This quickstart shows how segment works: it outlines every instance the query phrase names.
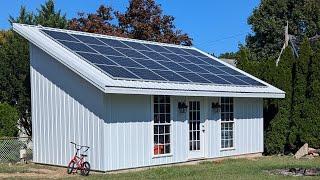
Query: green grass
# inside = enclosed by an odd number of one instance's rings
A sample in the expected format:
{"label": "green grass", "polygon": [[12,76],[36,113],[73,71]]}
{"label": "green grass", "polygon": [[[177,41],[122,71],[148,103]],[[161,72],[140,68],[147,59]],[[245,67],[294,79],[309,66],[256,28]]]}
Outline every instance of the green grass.
{"label": "green grass", "polygon": [[[297,167],[320,167],[320,158],[309,160],[296,160],[291,157],[264,157],[256,159],[251,160],[245,159],[233,159],[225,160],[221,162],[203,162],[199,164],[195,165],[173,166],[175,167],[156,168],[138,172],[126,173],[122,174],[102,175],[95,175],[89,178],[92,179],[98,179],[106,177],[109,179],[130,179],[128,178],[137,179],[197,179],[255,179],[298,179],[302,177],[291,177],[275,175],[270,175],[267,170],[282,168]],[[319,175],[318,177],[312,177],[315,179],[320,179]],[[306,177],[309,179],[311,177]]]}
{"label": "green grass", "polygon": [[[79,175],[75,175],[64,177],[66,179],[141,179],[181,179],[185,180],[190,179],[245,179],[281,179],[301,179],[302,177],[293,177],[277,175],[272,175],[267,172],[267,170],[295,167],[303,167],[305,168],[316,167],[320,168],[320,158],[315,158],[310,160],[304,159],[297,160],[292,157],[281,157],[274,156],[270,157],[265,157],[253,159],[230,159],[217,162],[203,162],[193,165],[185,165],[166,167],[159,167],[125,173],[111,174],[94,173],[87,177],[82,177]],[[0,164],[0,173],[5,171],[10,173],[19,170],[23,171],[28,169],[19,169],[19,166],[16,167],[4,168]],[[303,177],[305,179],[320,179],[320,175],[316,177]],[[47,168],[47,166],[40,166],[40,168]],[[14,168],[15,170],[10,169]]]}

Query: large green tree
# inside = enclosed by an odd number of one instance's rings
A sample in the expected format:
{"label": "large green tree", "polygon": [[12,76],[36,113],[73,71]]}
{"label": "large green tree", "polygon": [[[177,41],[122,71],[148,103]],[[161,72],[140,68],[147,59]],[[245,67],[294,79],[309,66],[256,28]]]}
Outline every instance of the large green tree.
{"label": "large green tree", "polygon": [[262,0],[259,6],[255,8],[252,14],[248,19],[248,24],[251,26],[253,33],[247,37],[246,43],[248,48],[255,53],[257,60],[263,60],[267,57],[272,57],[276,59],[282,46],[284,42],[284,29],[287,20],[289,23],[289,34],[295,35],[300,39],[305,36],[310,37],[320,34],[320,0]]}
{"label": "large green tree", "polygon": [[[294,65],[295,59],[290,48],[287,48],[284,52],[278,67],[275,67],[275,64],[273,64],[275,71],[274,85],[286,92],[286,98],[284,99],[275,100],[275,106],[277,112],[275,112],[274,116],[267,125],[265,143],[266,152],[271,154],[280,153],[278,152],[284,153],[287,142],[288,137],[290,130],[289,126],[290,122],[292,98],[292,73]],[[273,106],[269,106],[269,108],[273,108]]]}
{"label": "large green tree", "polygon": [[[29,49],[28,42],[16,33],[11,30],[2,33],[2,38],[1,42],[0,55],[1,74],[0,79],[0,102],[6,102],[18,109],[19,113],[19,125],[26,134],[30,136],[32,135],[31,121],[30,92],[30,81],[29,58]],[[35,14],[27,11],[25,7],[21,7],[19,16],[15,18],[10,15],[9,21],[12,23],[16,22],[19,23],[39,25],[62,28],[66,27],[67,21],[64,14],[62,16],[60,11],[56,11],[52,0],[48,0]]]}
{"label": "large green tree", "polygon": [[294,82],[293,90],[292,113],[292,121],[289,142],[294,147],[299,146],[306,142],[306,141],[302,139],[303,132],[307,129],[303,128],[307,123],[305,120],[309,117],[306,110],[307,96],[306,98],[307,92],[307,86],[309,70],[309,65],[311,60],[312,54],[312,50],[308,39],[306,37],[301,45],[300,52],[300,56],[296,62],[295,66],[293,83]]}

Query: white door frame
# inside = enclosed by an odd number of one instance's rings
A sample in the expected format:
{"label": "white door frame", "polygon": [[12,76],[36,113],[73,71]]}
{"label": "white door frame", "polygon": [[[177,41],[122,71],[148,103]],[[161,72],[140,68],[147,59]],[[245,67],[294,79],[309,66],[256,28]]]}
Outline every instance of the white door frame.
{"label": "white door frame", "polygon": [[[204,132],[205,134],[205,115],[204,110],[206,109],[203,97],[187,97],[186,99],[186,103],[188,107],[186,112],[187,128],[187,141],[188,139],[187,145],[188,155],[188,159],[195,159],[204,158],[205,156],[205,137]],[[199,101],[200,107],[199,111],[200,115],[200,117],[199,122],[197,118],[196,117],[195,121],[200,123],[199,126],[200,127],[192,128],[197,130],[193,133],[191,134],[197,134],[196,132],[199,131],[200,136],[196,135],[196,137],[193,136],[191,137],[193,141],[192,141],[190,141],[190,131],[189,119],[190,121],[189,113],[190,107],[191,109],[189,102],[193,102],[191,101]],[[195,145],[194,143],[197,143],[194,141],[199,139],[200,137],[200,144]],[[191,146],[190,142],[192,142],[193,146],[192,148]],[[193,113],[195,113],[194,110]],[[197,146],[201,145],[200,146],[200,147]]]}

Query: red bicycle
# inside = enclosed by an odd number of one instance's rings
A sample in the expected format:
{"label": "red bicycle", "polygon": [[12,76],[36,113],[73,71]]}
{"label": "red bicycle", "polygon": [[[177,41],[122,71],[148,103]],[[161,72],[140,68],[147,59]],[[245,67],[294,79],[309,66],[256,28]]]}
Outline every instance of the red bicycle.
{"label": "red bicycle", "polygon": [[[86,146],[79,145],[73,142],[69,142],[72,144],[73,144],[76,150],[75,154],[71,160],[70,161],[68,165],[67,172],[69,174],[73,173],[77,173],[78,169],[79,171],[80,169],[81,175],[85,176],[88,176],[90,171],[90,163],[86,161],[85,162],[85,157],[87,157],[87,155],[85,154],[83,154],[84,153],[87,152],[90,147]],[[81,150],[84,148],[83,153],[82,153],[81,152]],[[79,152],[80,152],[80,156],[79,157]]]}

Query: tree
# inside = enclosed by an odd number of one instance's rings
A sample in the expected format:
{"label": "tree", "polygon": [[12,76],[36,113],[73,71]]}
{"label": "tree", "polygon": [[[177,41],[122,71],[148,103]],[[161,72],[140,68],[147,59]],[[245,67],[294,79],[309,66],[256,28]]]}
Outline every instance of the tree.
{"label": "tree", "polygon": [[70,21],[68,25],[68,29],[85,32],[95,33],[109,35],[124,37],[128,36],[116,26],[111,23],[111,22],[114,18],[113,13],[114,13],[112,8],[107,6],[101,5],[96,12],[96,13],[87,14],[83,13],[78,13],[79,18],[74,18]]}
{"label": "tree", "polygon": [[284,42],[284,28],[287,20],[289,23],[289,33],[298,37],[298,39],[302,39],[304,36],[311,37],[317,34],[320,34],[320,0],[262,0],[259,6],[254,10],[252,14],[248,19],[248,24],[251,25],[252,30],[254,33],[248,36],[246,40],[247,46],[255,55],[257,60],[266,57],[272,57],[276,59],[282,46]]}
{"label": "tree", "polygon": [[319,113],[320,106],[319,101],[320,103],[320,42],[319,40],[315,47],[312,56],[310,60],[308,69],[306,93],[306,98],[305,102],[303,106],[303,111],[305,111],[305,117],[301,123],[301,141],[306,142],[312,147],[316,148],[320,148],[320,111]]}
{"label": "tree", "polygon": [[[127,9],[126,12],[122,13],[118,11],[114,12],[112,8],[107,6],[100,6],[96,13],[84,14],[86,13],[79,13],[79,18],[73,18],[68,25],[68,29],[79,31],[103,34],[117,36],[126,37],[136,39],[153,41],[166,43],[186,45],[192,45],[192,39],[180,30],[177,30],[174,24],[174,17],[166,15],[163,15],[160,5],[156,4],[154,0],[131,0]],[[111,23],[116,20],[118,23]]]}
{"label": "tree", "polygon": [[37,9],[37,14],[34,18],[35,24],[37,25],[39,24],[43,26],[50,27],[61,28],[63,29],[67,27],[68,22],[66,18],[66,14],[62,15],[61,12],[61,10],[56,10],[55,5],[53,0],[49,0],[42,5],[40,9]]}
{"label": "tree", "polygon": [[6,103],[0,103],[0,137],[13,137],[17,135],[18,130],[16,122],[17,122],[19,118],[17,110],[13,107]]}
{"label": "tree", "polygon": [[306,142],[302,137],[303,133],[305,133],[305,128],[303,128],[307,122],[305,121],[308,117],[306,106],[307,96],[306,98],[307,92],[307,85],[309,70],[309,65],[312,55],[312,50],[308,39],[305,37],[301,46],[300,51],[300,56],[297,61],[295,66],[295,70],[293,74],[294,76],[293,83],[294,81],[293,90],[292,113],[292,124],[291,131],[289,139],[290,144],[294,147],[297,147],[301,145]]}
{"label": "tree", "polygon": [[119,28],[131,38],[137,39],[154,41],[159,42],[184,45],[188,46],[192,45],[192,39],[185,33],[180,30],[176,30],[174,23],[174,17],[167,15],[163,15],[163,13],[160,5],[156,4],[154,0],[131,0],[127,9],[125,13],[116,12],[116,16],[118,20],[119,24]]}
{"label": "tree", "polygon": [[[29,49],[28,42],[16,33],[11,30],[3,33],[2,43],[0,50],[0,63],[1,67],[0,75],[1,73],[0,82],[1,80],[0,89],[0,102],[5,102],[15,107],[19,113],[19,124],[22,129],[27,135],[32,136],[32,131],[31,116],[30,111],[31,107],[30,102],[30,81],[29,58]],[[52,0],[49,0],[37,10],[37,15],[27,11],[25,7],[21,7],[19,16],[16,19],[10,16],[9,20],[11,23],[18,22],[16,23],[32,24],[36,25],[40,24],[45,26],[62,28],[66,26],[67,22],[65,15],[61,15],[60,11],[56,11]]]}
{"label": "tree", "polygon": [[280,153],[285,153],[287,142],[288,136],[290,131],[289,127],[291,111],[292,99],[292,73],[293,69],[294,59],[292,52],[288,47],[284,52],[278,67],[276,68],[274,64],[274,69],[276,69],[276,73],[274,85],[286,92],[286,98],[282,99],[276,100],[275,105],[276,105],[274,117],[270,118],[270,123],[266,125],[267,129],[266,134],[265,144],[266,152],[270,154]]}

